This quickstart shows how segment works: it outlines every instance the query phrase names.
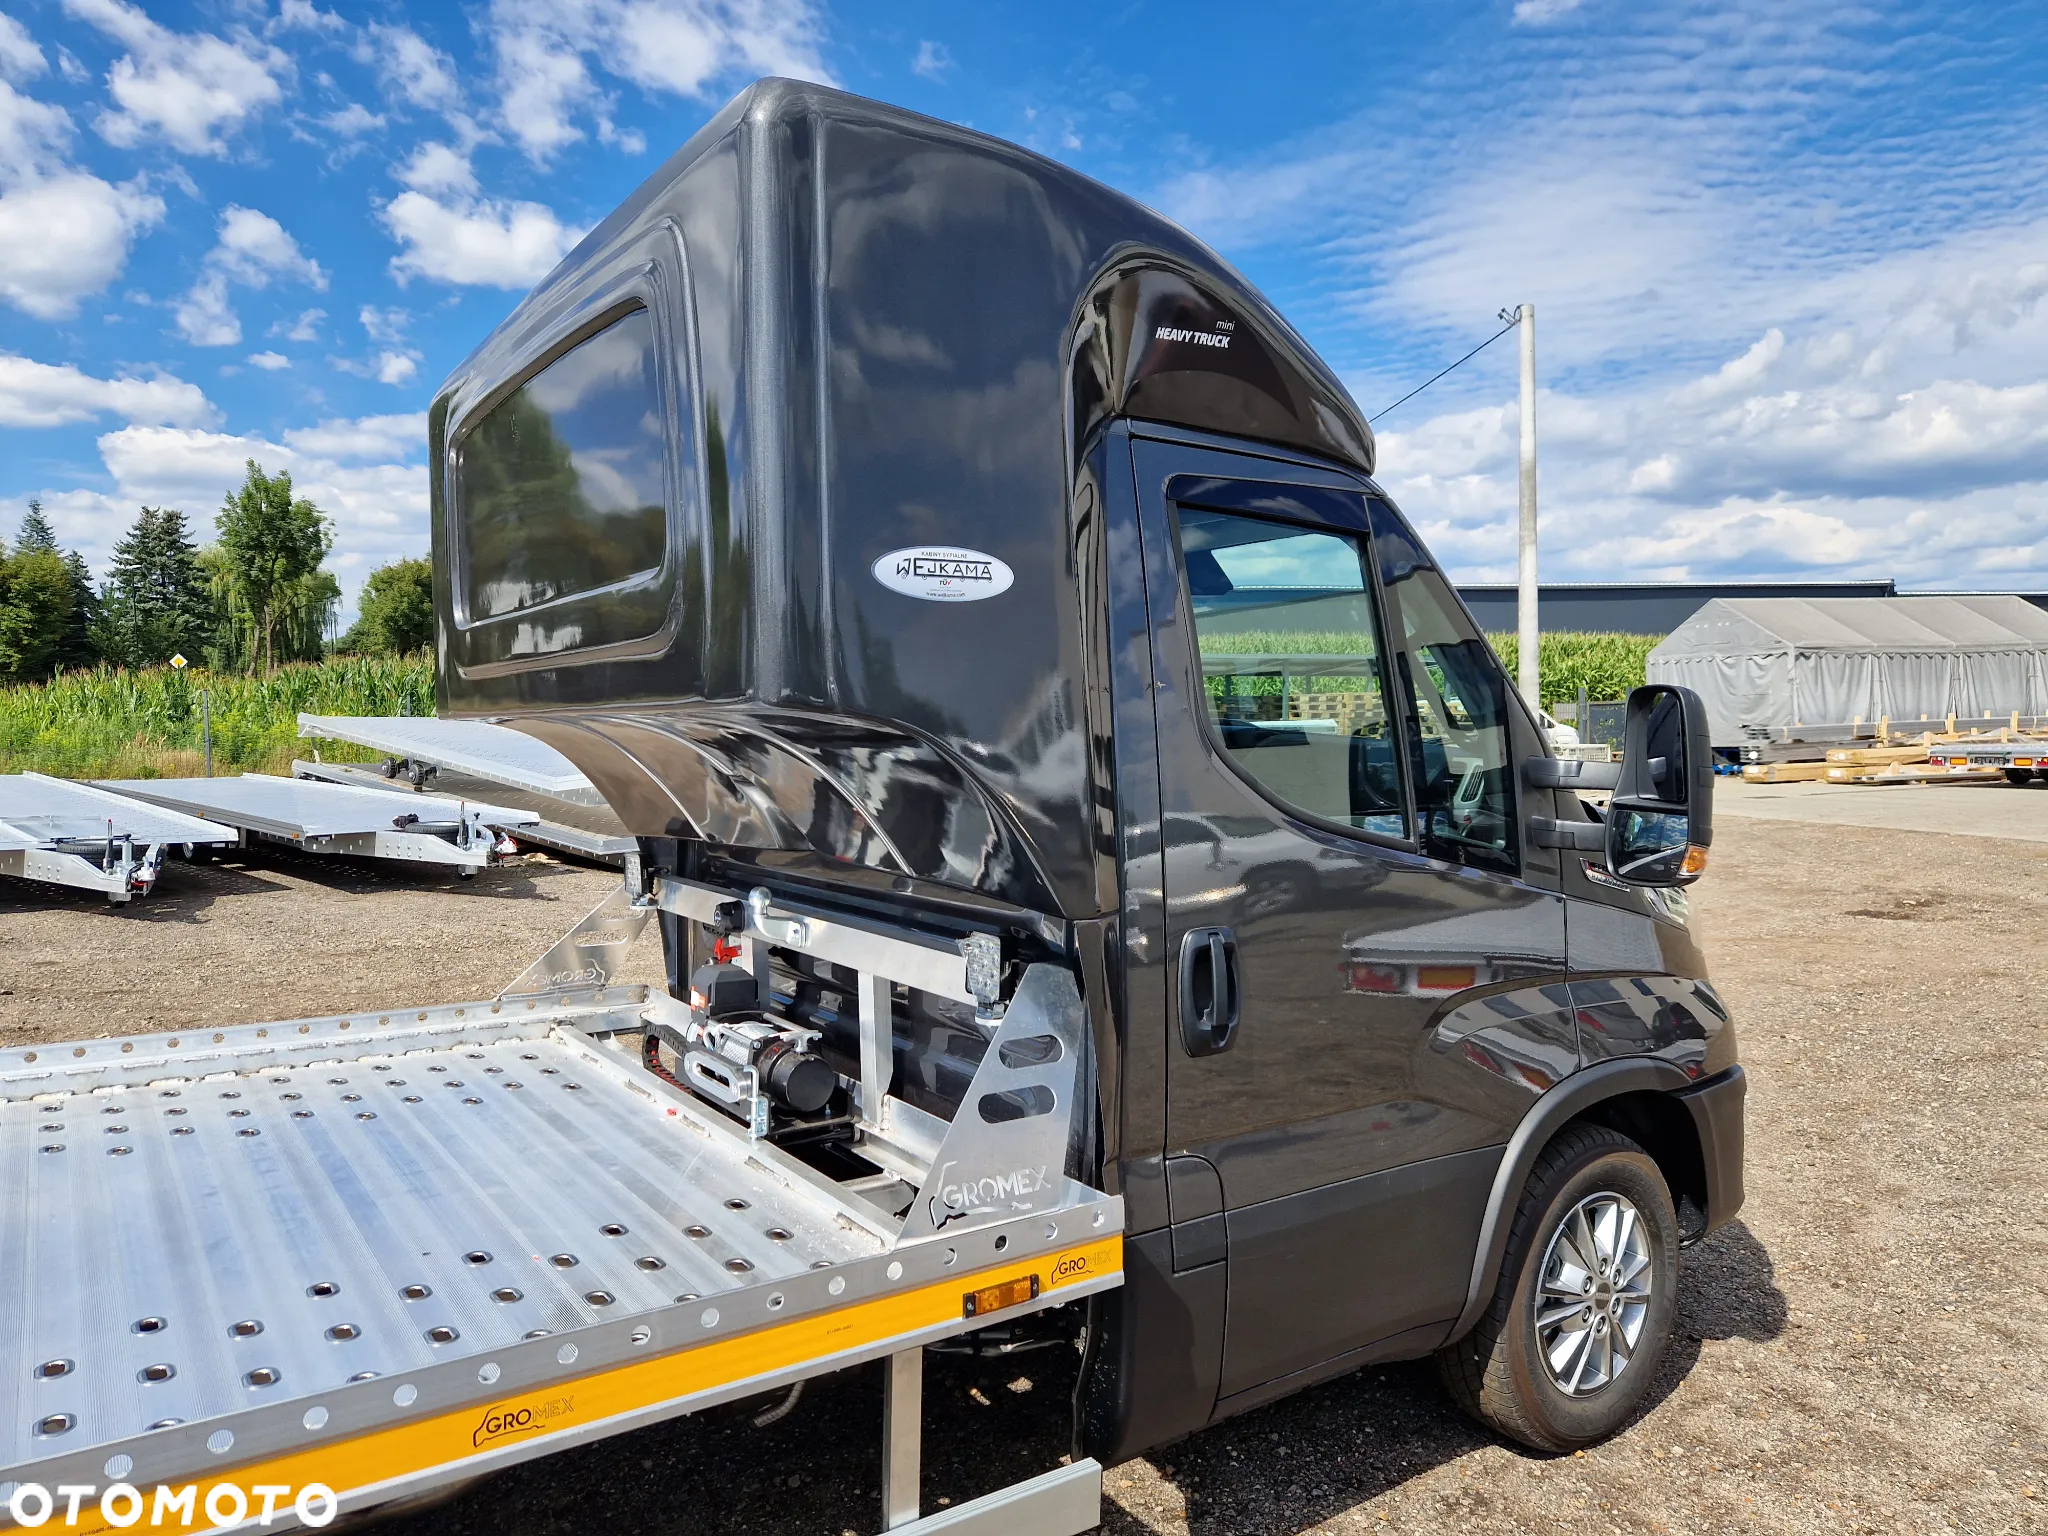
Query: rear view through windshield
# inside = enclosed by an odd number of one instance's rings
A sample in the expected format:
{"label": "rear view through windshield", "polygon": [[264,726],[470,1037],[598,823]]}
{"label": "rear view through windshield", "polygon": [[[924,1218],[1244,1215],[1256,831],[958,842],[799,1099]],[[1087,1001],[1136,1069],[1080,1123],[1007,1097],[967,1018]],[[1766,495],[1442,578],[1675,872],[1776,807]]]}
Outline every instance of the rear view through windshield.
{"label": "rear view through windshield", "polygon": [[517,612],[570,596],[629,582],[661,568],[666,542],[664,435],[653,322],[645,308],[632,311],[556,359],[485,414],[460,444],[457,485],[466,616],[471,622]]}

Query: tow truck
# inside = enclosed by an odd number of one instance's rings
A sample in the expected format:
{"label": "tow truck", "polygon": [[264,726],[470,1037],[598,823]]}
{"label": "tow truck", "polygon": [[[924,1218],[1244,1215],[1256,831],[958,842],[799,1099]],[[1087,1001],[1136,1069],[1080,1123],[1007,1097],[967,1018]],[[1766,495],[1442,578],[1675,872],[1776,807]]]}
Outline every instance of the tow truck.
{"label": "tow truck", "polygon": [[[619,890],[494,998],[410,1009],[0,1049],[0,1501],[21,1526],[313,1525],[640,1425],[885,1359],[883,1530],[1076,1534],[1098,1521],[1102,1467],[1363,1363],[1434,1356],[1452,1398],[1501,1434],[1551,1451],[1589,1444],[1627,1422],[1655,1374],[1675,1316],[1679,1253],[1740,1208],[1743,1069],[1685,907],[1711,847],[1712,755],[1698,698],[1669,686],[1633,694],[1619,763],[1562,761],[1375,472],[1372,432],[1328,369],[1265,300],[1197,240],[1129,199],[1016,146],[814,85],[768,79],[732,101],[575,249],[442,385],[428,416],[440,716],[510,725],[568,758],[637,843]],[[1025,1333],[1079,1352],[1071,1458],[1030,1480],[934,1514],[918,1507],[922,1350]],[[623,985],[617,959],[648,923],[660,924],[666,984]]]}

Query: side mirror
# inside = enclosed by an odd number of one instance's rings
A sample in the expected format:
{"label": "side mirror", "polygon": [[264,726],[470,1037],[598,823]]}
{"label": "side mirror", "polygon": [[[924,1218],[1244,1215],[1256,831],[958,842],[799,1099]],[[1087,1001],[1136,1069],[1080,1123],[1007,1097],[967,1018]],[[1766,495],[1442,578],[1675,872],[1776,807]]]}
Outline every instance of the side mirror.
{"label": "side mirror", "polygon": [[1713,777],[1711,738],[1703,701],[1693,690],[1667,685],[1649,685],[1633,690],[1627,702],[1619,780],[1606,814],[1606,859],[1611,875],[1635,886],[1670,887],[1691,884],[1704,872],[1711,840]]}

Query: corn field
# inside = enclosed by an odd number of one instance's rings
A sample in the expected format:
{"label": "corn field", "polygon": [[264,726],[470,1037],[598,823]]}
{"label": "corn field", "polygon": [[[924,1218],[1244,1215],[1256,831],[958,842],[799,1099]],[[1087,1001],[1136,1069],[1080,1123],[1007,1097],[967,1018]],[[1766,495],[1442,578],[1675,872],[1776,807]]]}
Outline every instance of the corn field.
{"label": "corn field", "polygon": [[[0,772],[33,771],[73,778],[185,777],[203,771],[200,690],[209,692],[215,773],[288,772],[291,760],[307,750],[295,732],[298,712],[346,715],[432,714],[435,705],[431,657],[350,656],[285,666],[264,678],[192,669],[100,669],[63,674],[49,683],[0,688]],[[1544,633],[1539,656],[1545,704],[1574,699],[1582,684],[1595,700],[1619,699],[1643,682],[1646,656],[1660,637],[1609,633]],[[1204,636],[1205,649],[1238,654],[1354,654],[1357,636],[1294,631]],[[1512,677],[1518,655],[1513,634],[1488,636]],[[370,761],[374,752],[323,742],[324,757]],[[1355,691],[1358,679],[1303,679],[1295,687]],[[1257,692],[1264,679],[1242,679],[1238,686]]]}
{"label": "corn field", "polygon": [[[283,772],[308,748],[297,736],[298,712],[346,715],[432,714],[435,700],[431,656],[350,656],[285,666],[263,677],[163,667],[133,670],[103,668],[62,674],[48,683],[0,688],[0,773],[31,771],[72,778],[190,777],[203,771],[201,690],[209,695],[214,773]],[[368,760],[377,754],[322,742],[323,757]]]}
{"label": "corn field", "polygon": [[[1620,700],[1645,681],[1646,657],[1662,636],[1596,632],[1553,632],[1540,636],[1539,659],[1541,697],[1546,705],[1575,700],[1582,685],[1594,701]],[[1303,631],[1248,631],[1236,633],[1204,633],[1201,642],[1206,654],[1349,656],[1357,654],[1360,640],[1356,634]],[[1512,679],[1517,668],[1517,637],[1511,633],[1486,637]],[[1227,688],[1242,694],[1280,693],[1282,684],[1275,678],[1233,678]],[[1292,685],[1298,690],[1357,690],[1359,681],[1301,676]],[[1211,692],[1226,691],[1223,678],[1210,679]]]}
{"label": "corn field", "polygon": [[[1664,636],[1621,633],[1564,631],[1541,634],[1539,648],[1540,693],[1546,708],[1560,702],[1574,701],[1582,685],[1592,701],[1625,700],[1630,690],[1644,684],[1648,654]],[[1518,642],[1514,633],[1488,635],[1489,642],[1513,678],[1518,667]]]}

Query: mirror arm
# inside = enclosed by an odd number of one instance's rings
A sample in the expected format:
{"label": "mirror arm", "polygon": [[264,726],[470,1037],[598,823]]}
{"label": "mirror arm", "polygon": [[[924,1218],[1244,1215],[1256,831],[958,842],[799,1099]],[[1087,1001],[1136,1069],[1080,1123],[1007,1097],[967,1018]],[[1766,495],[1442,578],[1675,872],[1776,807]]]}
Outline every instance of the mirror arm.
{"label": "mirror arm", "polygon": [[1600,763],[1567,760],[1551,757],[1532,757],[1524,761],[1524,781],[1531,788],[1586,790],[1611,790],[1619,786],[1622,765],[1618,762]]}
{"label": "mirror arm", "polygon": [[1532,816],[1527,819],[1530,839],[1535,846],[1587,853],[1604,852],[1607,828],[1600,822],[1560,821],[1546,816]]}

